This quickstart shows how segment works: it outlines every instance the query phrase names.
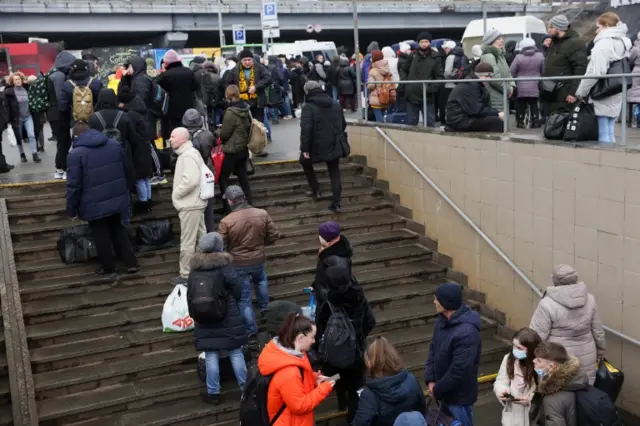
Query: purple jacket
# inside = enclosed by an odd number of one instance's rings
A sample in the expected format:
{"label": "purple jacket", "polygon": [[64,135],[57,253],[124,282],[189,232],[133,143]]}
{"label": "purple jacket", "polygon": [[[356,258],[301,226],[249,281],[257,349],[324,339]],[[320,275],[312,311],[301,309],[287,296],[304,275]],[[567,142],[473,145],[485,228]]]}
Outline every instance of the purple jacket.
{"label": "purple jacket", "polygon": [[[515,58],[510,67],[511,74],[514,78],[521,77],[538,77],[542,75],[545,61],[544,55],[534,47],[527,47],[519,54]],[[517,98],[539,98],[539,85],[538,81],[522,81],[517,83]]]}

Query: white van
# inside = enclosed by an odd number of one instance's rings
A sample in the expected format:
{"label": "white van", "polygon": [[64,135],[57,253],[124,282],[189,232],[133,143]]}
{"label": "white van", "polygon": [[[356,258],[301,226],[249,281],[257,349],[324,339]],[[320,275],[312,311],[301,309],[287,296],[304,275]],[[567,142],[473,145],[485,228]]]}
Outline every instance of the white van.
{"label": "white van", "polygon": [[335,43],[331,42],[319,42],[315,40],[306,40],[302,41],[296,41],[293,43],[276,43],[271,46],[268,51],[268,55],[285,55],[293,57],[300,56],[304,56],[313,61],[318,54],[322,54],[326,60],[331,60],[333,57],[338,55]]}
{"label": "white van", "polygon": [[[535,40],[537,46],[541,46],[543,40],[547,33],[547,29],[545,24],[541,19],[531,16],[515,16],[513,17],[491,18],[487,20],[487,31],[493,28],[498,29],[503,35],[505,42],[512,40],[519,42],[525,38],[529,37]],[[470,22],[466,28],[462,38],[462,42],[465,53],[468,57],[472,57],[472,47],[475,45],[481,45],[484,34],[484,27],[482,18]]]}

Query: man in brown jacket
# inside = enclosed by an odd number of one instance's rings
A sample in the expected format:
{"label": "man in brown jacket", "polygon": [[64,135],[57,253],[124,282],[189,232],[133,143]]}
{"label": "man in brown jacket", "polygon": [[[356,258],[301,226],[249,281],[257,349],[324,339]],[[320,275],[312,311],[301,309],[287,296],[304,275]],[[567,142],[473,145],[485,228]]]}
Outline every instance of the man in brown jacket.
{"label": "man in brown jacket", "polygon": [[259,308],[262,314],[266,311],[269,301],[267,282],[265,245],[273,244],[279,236],[279,232],[268,213],[264,210],[252,207],[247,201],[243,191],[238,185],[231,185],[225,190],[224,197],[230,205],[232,212],[219,222],[218,232],[224,239],[227,252],[233,256],[234,264],[242,282],[242,292],[240,307],[244,320],[250,336],[256,335],[258,331],[251,300],[251,282],[253,282]]}

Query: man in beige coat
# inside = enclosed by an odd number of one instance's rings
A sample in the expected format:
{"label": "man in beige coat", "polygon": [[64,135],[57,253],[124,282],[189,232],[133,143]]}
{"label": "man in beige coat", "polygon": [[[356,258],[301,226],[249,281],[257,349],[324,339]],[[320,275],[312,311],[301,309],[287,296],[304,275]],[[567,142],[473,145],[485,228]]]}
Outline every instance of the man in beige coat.
{"label": "man in beige coat", "polygon": [[575,356],[580,360],[581,370],[589,379],[591,385],[595,382],[597,363],[598,358],[604,355],[605,349],[605,335],[601,320],[597,311],[595,299],[588,291],[586,285],[578,280],[577,272],[572,266],[561,264],[554,269],[553,276],[554,287],[548,287],[531,320],[530,327],[538,333],[544,342],[551,342],[560,344],[566,348],[569,354]]}
{"label": "man in beige coat", "polygon": [[204,211],[207,205],[207,201],[200,198],[200,191],[201,169],[203,165],[203,160],[198,150],[194,148],[189,138],[189,133],[186,128],[180,127],[173,130],[171,134],[171,147],[178,156],[174,176],[172,194],[172,202],[179,215],[181,229],[180,244],[180,275],[170,281],[173,285],[186,284],[190,269],[190,260],[195,252],[196,244],[206,232],[204,217]]}

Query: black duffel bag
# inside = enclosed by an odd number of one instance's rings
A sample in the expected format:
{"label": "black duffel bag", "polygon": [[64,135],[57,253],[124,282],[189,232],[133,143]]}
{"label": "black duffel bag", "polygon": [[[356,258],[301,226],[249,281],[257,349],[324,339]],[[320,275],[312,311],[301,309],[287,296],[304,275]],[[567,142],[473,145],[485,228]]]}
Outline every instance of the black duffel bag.
{"label": "black duffel bag", "polygon": [[594,385],[594,387],[606,393],[610,397],[613,402],[615,402],[621,390],[624,380],[624,373],[612,366],[605,358],[601,358],[598,363],[596,374],[596,379]]}
{"label": "black duffel bag", "polygon": [[139,251],[148,251],[173,246],[173,229],[171,221],[168,219],[163,219],[161,220],[153,220],[142,222],[139,226],[136,233],[136,244]]}
{"label": "black duffel bag", "polygon": [[576,104],[572,111],[571,110],[564,135],[564,141],[598,141],[598,124],[593,105],[583,101]]}
{"label": "black duffel bag", "polygon": [[60,235],[57,245],[62,261],[67,264],[82,262],[86,262],[90,260],[98,258],[97,248],[91,236],[91,231],[89,225],[79,225],[69,228],[62,229]]}
{"label": "black duffel bag", "polygon": [[552,140],[563,140],[565,133],[570,114],[568,111],[560,110],[554,112],[548,116],[544,126],[544,135],[545,139]]}

